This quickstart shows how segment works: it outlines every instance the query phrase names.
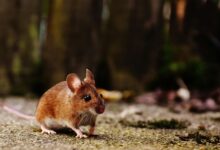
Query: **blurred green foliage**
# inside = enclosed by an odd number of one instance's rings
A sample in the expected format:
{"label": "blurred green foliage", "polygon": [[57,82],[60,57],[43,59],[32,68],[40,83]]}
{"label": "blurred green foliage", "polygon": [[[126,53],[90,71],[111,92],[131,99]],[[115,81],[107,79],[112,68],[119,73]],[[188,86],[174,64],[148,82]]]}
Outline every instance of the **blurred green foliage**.
{"label": "blurred green foliage", "polygon": [[[140,91],[146,88],[151,90],[157,88],[171,89],[178,88],[176,80],[181,77],[190,89],[211,89],[219,86],[220,82],[219,57],[220,59],[220,32],[219,28],[220,22],[220,0],[214,0],[206,1],[200,0],[194,1],[186,0],[176,1],[172,0],[158,1],[146,0],[134,1],[132,4],[125,0],[123,1],[103,0],[99,1],[95,0],[84,1],[76,0],[71,1],[55,0],[51,0],[37,1],[39,0],[25,1],[18,0],[12,2],[0,1],[0,18],[2,22],[0,26],[0,87],[5,87],[0,89],[0,95],[10,94],[23,95],[31,93],[39,95],[48,88],[54,84],[65,79],[65,75],[70,72],[75,72],[83,77],[85,68],[88,67],[95,73],[97,81],[97,85],[103,88],[123,90],[128,89]],[[177,11],[177,8],[184,8],[184,11]],[[184,16],[177,16],[181,14]]]}

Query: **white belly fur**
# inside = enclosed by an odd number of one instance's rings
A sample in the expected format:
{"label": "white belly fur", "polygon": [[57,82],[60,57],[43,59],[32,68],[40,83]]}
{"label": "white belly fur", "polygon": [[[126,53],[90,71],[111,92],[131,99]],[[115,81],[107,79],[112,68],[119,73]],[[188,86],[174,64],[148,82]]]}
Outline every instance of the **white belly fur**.
{"label": "white belly fur", "polygon": [[49,128],[55,128],[56,129],[63,128],[67,127],[68,123],[67,121],[63,120],[58,120],[50,118],[46,118],[44,124],[45,122],[45,125]]}
{"label": "white belly fur", "polygon": [[[81,114],[80,115],[80,119],[79,126],[83,126],[90,125],[94,122],[96,121],[97,114],[96,114],[92,111],[88,111],[86,112],[85,112]],[[58,129],[68,127],[69,122],[66,120],[59,120],[51,118],[46,118],[44,122],[47,127],[50,128]]]}

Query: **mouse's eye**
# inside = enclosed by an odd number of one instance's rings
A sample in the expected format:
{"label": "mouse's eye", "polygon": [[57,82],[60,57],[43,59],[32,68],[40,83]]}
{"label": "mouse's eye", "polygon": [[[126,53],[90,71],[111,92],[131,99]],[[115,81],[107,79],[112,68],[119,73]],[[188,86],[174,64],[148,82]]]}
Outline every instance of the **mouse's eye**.
{"label": "mouse's eye", "polygon": [[103,98],[103,96],[104,95],[100,94],[100,97]]}
{"label": "mouse's eye", "polygon": [[84,94],[83,99],[87,102],[91,100],[91,96],[89,95],[85,95]]}

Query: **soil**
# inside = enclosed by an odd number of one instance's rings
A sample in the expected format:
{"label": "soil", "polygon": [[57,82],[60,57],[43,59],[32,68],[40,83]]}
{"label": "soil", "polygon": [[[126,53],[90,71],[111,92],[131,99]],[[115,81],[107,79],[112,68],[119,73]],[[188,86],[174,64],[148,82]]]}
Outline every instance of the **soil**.
{"label": "soil", "polygon": [[[97,127],[95,133],[95,135],[85,139],[79,139],[75,137],[75,133],[68,129],[59,130],[57,134],[53,135],[42,134],[37,124],[33,121],[21,119],[0,109],[0,149],[5,150],[14,150],[19,149],[26,150],[42,150],[40,149],[55,150],[63,149],[70,150],[99,149],[118,150],[122,149],[131,150],[135,149],[154,150],[168,150],[172,149],[181,150],[199,149],[197,150],[213,149],[220,150],[220,112],[211,112],[199,114],[194,114],[186,112],[179,114],[172,112],[166,108],[155,106],[149,106],[137,104],[117,103],[108,103],[105,113],[99,116],[97,120]],[[22,98],[10,97],[5,99],[4,98],[6,104],[13,107],[18,110],[27,114],[34,114],[37,103],[37,100],[33,100]],[[87,126],[82,129],[86,134],[87,130]]]}

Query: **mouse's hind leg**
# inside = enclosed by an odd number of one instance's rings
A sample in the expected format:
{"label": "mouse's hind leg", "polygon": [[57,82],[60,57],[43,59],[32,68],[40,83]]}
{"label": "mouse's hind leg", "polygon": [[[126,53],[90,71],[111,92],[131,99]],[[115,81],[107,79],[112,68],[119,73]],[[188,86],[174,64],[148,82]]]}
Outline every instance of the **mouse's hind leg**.
{"label": "mouse's hind leg", "polygon": [[41,133],[54,134],[55,134],[57,133],[53,130],[49,129],[44,125],[41,124],[40,126],[42,131]]}

